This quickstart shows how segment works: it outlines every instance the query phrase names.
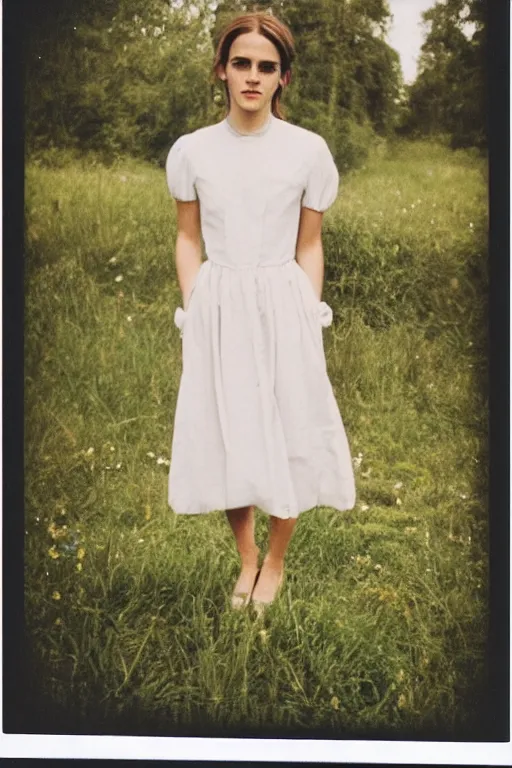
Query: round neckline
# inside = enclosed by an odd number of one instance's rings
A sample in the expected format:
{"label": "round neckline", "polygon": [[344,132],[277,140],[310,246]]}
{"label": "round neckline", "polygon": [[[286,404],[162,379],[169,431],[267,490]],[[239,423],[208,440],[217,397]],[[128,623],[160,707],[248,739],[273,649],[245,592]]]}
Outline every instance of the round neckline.
{"label": "round neckline", "polygon": [[223,121],[229,131],[234,135],[239,138],[246,138],[259,137],[265,135],[271,127],[274,117],[272,113],[270,113],[269,117],[263,126],[259,129],[255,131],[248,133],[243,133],[239,131],[232,125],[227,116]]}

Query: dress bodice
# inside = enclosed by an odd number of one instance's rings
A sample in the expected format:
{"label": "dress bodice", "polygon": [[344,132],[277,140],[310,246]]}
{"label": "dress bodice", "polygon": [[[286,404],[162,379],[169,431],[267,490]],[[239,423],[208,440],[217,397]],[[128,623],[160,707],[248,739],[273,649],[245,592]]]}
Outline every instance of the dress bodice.
{"label": "dress bodice", "polygon": [[182,136],[172,147],[167,157],[166,172],[169,190],[176,199],[184,201],[199,200],[202,232],[207,257],[214,262],[231,267],[248,267],[278,265],[294,257],[302,205],[323,212],[334,202],[337,194],[339,176],[331,154],[324,139],[317,134],[271,116],[259,132],[245,135],[237,132],[226,119],[221,122]]}

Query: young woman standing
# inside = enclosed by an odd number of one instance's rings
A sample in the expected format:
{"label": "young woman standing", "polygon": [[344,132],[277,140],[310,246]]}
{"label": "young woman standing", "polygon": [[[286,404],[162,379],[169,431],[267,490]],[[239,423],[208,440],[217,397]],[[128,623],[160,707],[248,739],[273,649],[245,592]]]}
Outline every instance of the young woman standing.
{"label": "young woman standing", "polygon": [[[177,514],[200,514],[225,508],[241,560],[241,572],[232,595],[232,607],[244,607],[251,600],[258,613],[275,598],[283,579],[285,554],[299,514],[322,504],[343,511],[355,506],[355,489],[351,457],[345,431],[327,373],[321,328],[330,324],[333,312],[321,299],[324,267],[321,234],[323,212],[336,200],[339,174],[323,137],[282,120],[279,98],[290,77],[295,45],[288,27],[268,13],[252,13],[238,17],[225,28],[216,51],[214,71],[226,86],[228,113],[225,120],[181,137],[170,149],[166,165],[168,187],[177,204],[176,267],[184,305],[176,310],[175,323],[181,329],[183,365],[175,416],[169,479],[169,504]],[[255,505],[270,516],[269,547],[261,567],[254,535]],[[202,238],[208,259],[202,261]]]}

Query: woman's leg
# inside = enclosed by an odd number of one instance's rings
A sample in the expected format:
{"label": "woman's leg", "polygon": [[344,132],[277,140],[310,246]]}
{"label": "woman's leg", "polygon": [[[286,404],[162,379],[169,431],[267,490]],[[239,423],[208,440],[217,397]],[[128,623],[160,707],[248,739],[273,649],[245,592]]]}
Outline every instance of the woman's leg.
{"label": "woman's leg", "polygon": [[262,566],[259,578],[253,593],[253,602],[258,603],[271,603],[279,588],[284,572],[284,559],[297,519],[295,518],[283,519],[272,516],[270,522],[269,549]]}
{"label": "woman's leg", "polygon": [[235,538],[236,544],[241,560],[241,572],[234,589],[233,595],[250,595],[255,581],[258,570],[258,562],[259,550],[256,544],[254,535],[255,521],[255,516],[254,505],[241,508],[226,510],[227,517]]}

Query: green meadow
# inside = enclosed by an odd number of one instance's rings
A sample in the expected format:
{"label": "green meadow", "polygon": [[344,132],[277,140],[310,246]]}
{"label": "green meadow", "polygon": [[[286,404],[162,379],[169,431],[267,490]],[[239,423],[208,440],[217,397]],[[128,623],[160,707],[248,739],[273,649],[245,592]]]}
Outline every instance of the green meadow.
{"label": "green meadow", "polygon": [[[166,500],[173,417],[181,370],[181,340],[172,318],[181,301],[174,264],[175,212],[161,168],[128,160],[105,167],[90,157],[58,163],[32,159],[26,167],[25,359],[25,567],[26,621],[34,683],[33,706],[46,731],[207,735],[323,733],[338,738],[370,733],[451,735],[475,734],[485,692],[488,570],[487,449],[487,163],[473,151],[451,151],[431,142],[396,143],[375,150],[363,168],[342,178],[338,201],[325,216],[325,299],[334,309],[334,324],[323,332],[328,369],[353,452],[358,502],[348,514],[322,507],[302,515],[290,545],[284,589],[263,620],[229,610],[229,597],[239,568],[232,535],[221,510],[202,517],[176,517]],[[267,518],[258,512],[258,545],[265,546]]]}

